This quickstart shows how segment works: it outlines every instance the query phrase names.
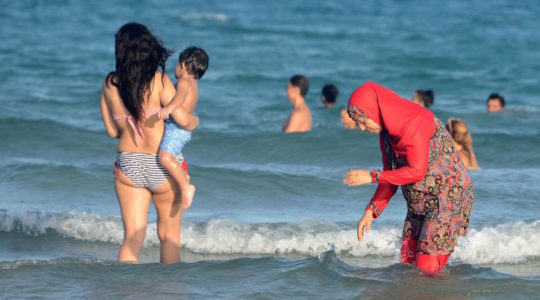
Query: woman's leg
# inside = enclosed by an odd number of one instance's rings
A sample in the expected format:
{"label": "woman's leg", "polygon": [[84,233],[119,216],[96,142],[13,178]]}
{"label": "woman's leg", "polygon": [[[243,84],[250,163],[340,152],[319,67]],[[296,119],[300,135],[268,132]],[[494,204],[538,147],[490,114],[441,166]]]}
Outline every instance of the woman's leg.
{"label": "woman's leg", "polygon": [[427,216],[427,221],[423,222],[422,231],[419,240],[418,252],[416,256],[416,264],[418,269],[423,272],[429,274],[434,274],[440,272],[445,266],[450,255],[445,253],[451,253],[455,244],[451,243],[450,235],[448,230],[450,221],[449,221],[448,217],[442,217],[438,214],[437,218],[431,216]]}
{"label": "woman's leg", "polygon": [[419,231],[422,225],[423,220],[419,216],[415,215],[408,211],[405,221],[403,231],[402,237],[401,258],[401,263],[406,264],[414,264],[416,260],[416,255],[418,251],[418,238],[420,233]]}
{"label": "woman's leg", "polygon": [[[180,235],[182,215],[183,211],[174,206],[174,185],[170,176],[157,191],[153,193],[153,198],[157,213],[158,218],[157,225],[158,236],[161,244],[160,261],[165,264],[177,263],[180,259]],[[180,191],[175,192],[180,193]]]}
{"label": "woman's leg", "polygon": [[410,235],[407,237],[403,238],[402,242],[401,255],[401,263],[406,264],[414,264],[414,263],[416,259],[418,241],[415,239]]}
{"label": "woman's leg", "polygon": [[138,263],[140,252],[145,238],[147,222],[148,209],[151,196],[149,191],[143,188],[139,188],[132,185],[130,181],[122,171],[118,170],[115,180],[115,188],[121,211],[124,230],[124,240],[119,253],[118,258],[120,262],[129,263]]}
{"label": "woman's leg", "polygon": [[445,255],[439,256],[429,255],[418,253],[417,256],[417,268],[421,271],[425,273],[432,274],[440,272],[446,264],[449,257],[449,255]]}

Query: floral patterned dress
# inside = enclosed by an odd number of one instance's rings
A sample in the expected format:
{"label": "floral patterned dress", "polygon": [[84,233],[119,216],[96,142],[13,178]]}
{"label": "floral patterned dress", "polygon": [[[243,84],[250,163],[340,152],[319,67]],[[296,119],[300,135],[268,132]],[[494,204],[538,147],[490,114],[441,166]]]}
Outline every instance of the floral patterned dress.
{"label": "floral patterned dress", "polygon": [[[436,131],[430,142],[430,148],[428,170],[423,180],[414,183],[400,186],[407,203],[408,210],[403,231],[403,238],[411,237],[418,241],[418,251],[424,254],[438,256],[451,254],[456,246],[458,237],[467,233],[471,211],[474,200],[473,185],[467,169],[461,161],[454,147],[452,139],[440,120],[435,117]],[[385,152],[388,163],[393,170],[408,165],[407,160],[402,157],[397,157],[392,148],[388,132],[383,132],[383,138],[385,145]]]}

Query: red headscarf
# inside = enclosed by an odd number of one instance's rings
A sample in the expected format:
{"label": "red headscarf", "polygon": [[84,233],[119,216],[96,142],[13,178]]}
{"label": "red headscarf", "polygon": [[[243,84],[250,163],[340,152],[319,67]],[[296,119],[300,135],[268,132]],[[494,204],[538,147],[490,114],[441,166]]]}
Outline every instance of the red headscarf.
{"label": "red headscarf", "polygon": [[406,99],[402,98],[394,92],[374,82],[367,82],[354,91],[349,100],[349,108],[354,107],[364,112],[369,118],[388,131],[393,140],[398,151],[404,149],[405,146],[413,140],[415,135],[420,135],[431,138],[435,132],[436,128],[434,121],[434,116],[432,112]]}
{"label": "red headscarf", "polygon": [[433,113],[409,100],[402,98],[392,91],[374,82],[367,82],[355,90],[349,100],[349,115],[354,119],[362,113],[375,122],[389,133],[392,147],[398,156],[406,156],[409,166],[390,171],[385,160],[385,156],[381,131],[381,148],[386,171],[379,173],[379,183],[387,183],[398,185],[419,181],[425,176],[429,159],[429,142],[436,130]]}

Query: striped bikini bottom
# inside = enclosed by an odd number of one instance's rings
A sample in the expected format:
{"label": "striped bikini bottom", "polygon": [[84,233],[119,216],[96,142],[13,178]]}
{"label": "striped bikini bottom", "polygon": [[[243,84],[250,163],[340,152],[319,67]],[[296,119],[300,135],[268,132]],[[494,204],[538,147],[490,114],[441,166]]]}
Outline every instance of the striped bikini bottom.
{"label": "striped bikini bottom", "polygon": [[[128,178],[135,186],[148,189],[154,192],[163,184],[169,175],[165,168],[160,163],[157,154],[153,154],[133,152],[119,152],[115,164],[115,177],[116,175],[116,167],[118,167],[121,171],[125,173]],[[187,166],[184,162],[181,152],[176,158],[176,161],[187,171]]]}

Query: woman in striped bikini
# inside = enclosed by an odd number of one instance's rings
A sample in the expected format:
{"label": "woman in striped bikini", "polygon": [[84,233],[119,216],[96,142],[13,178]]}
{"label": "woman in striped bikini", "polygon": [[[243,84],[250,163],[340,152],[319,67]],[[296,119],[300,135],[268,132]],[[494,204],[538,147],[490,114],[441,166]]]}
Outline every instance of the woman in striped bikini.
{"label": "woman in striped bikini", "polygon": [[[164,129],[164,122],[157,115],[160,109],[168,104],[175,94],[176,90],[168,76],[164,73],[166,59],[171,53],[143,24],[129,23],[121,27],[115,36],[116,70],[108,74],[103,83],[101,97],[101,111],[106,130],[110,137],[119,139],[117,147],[118,156],[115,165],[115,188],[121,211],[124,229],[124,240],[119,253],[119,261],[137,263],[145,237],[149,204],[153,198],[158,217],[157,225],[159,238],[161,243],[160,259],[161,263],[174,263],[180,260],[180,231],[182,212],[179,208],[174,206],[174,186],[165,169],[160,165],[157,154]],[[175,119],[184,121],[180,126],[192,131],[198,124],[198,118],[179,108],[173,112]],[[181,157],[177,157],[177,161],[182,164],[187,173],[187,166]]]}

